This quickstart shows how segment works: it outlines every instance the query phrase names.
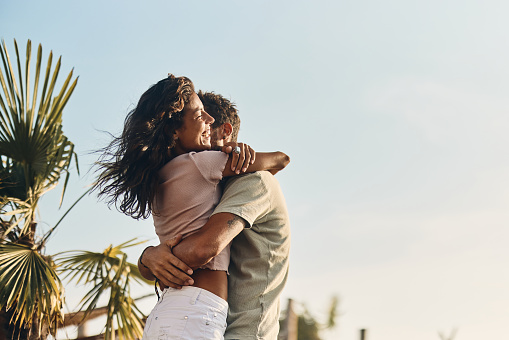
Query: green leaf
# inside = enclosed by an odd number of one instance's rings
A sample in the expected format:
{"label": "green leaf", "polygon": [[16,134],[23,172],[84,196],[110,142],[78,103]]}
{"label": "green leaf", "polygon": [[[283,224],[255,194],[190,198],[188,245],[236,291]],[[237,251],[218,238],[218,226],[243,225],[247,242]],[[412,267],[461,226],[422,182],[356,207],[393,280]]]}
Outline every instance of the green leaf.
{"label": "green leaf", "polygon": [[145,242],[132,239],[116,246],[110,245],[101,253],[82,251],[72,251],[59,254],[59,271],[76,284],[83,284],[91,286],[80,303],[80,310],[85,310],[85,318],[95,309],[100,298],[109,292],[105,335],[105,339],[114,339],[115,335],[122,339],[128,339],[141,338],[143,331],[143,314],[138,308],[130,295],[131,278],[140,283],[149,282],[142,278],[136,265],[128,262],[123,249]]}
{"label": "green leaf", "polygon": [[0,244],[0,287],[4,287],[0,292],[0,307],[9,310],[13,309],[15,313],[12,322],[20,326],[24,324],[31,324],[34,317],[41,323],[49,324],[54,332],[59,324],[63,322],[62,306],[63,300],[63,286],[54,269],[38,252],[27,246],[13,243]]}
{"label": "green leaf", "polygon": [[[23,69],[17,42],[14,40],[17,71],[17,77],[4,41],[0,47],[0,54],[4,70],[0,70],[0,157],[5,165],[0,174],[0,184],[7,183],[7,178],[14,182],[8,185],[0,185],[2,196],[22,198],[32,207],[23,217],[22,234],[26,233],[34,219],[40,197],[57,185],[62,176],[66,176],[61,194],[63,199],[69,178],[69,170],[73,160],[77,161],[77,155],[74,150],[74,144],[64,135],[62,127],[62,113],[77,84],[77,77],[73,76],[73,70],[69,72],[60,88],[56,88],[61,66],[61,57],[54,67],[52,66],[53,55],[51,51],[48,57],[42,90],[39,94],[39,83],[43,56],[41,44],[38,48],[35,65],[35,79],[33,85],[33,92],[31,96],[31,79],[30,75],[31,63],[31,40],[27,41],[25,61]],[[53,99],[53,91],[59,92]],[[12,232],[15,228],[8,228],[8,232]]]}

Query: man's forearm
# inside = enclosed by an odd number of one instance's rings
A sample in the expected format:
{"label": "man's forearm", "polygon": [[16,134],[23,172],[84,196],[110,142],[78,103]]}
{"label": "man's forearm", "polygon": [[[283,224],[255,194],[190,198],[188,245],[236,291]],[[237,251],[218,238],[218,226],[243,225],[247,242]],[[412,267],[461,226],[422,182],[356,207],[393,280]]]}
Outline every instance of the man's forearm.
{"label": "man's forearm", "polygon": [[246,226],[248,222],[236,215],[228,213],[219,213],[212,216],[206,224],[197,232],[186,238],[173,248],[174,255],[193,269],[200,267],[207,263],[214,257],[220,253]]}

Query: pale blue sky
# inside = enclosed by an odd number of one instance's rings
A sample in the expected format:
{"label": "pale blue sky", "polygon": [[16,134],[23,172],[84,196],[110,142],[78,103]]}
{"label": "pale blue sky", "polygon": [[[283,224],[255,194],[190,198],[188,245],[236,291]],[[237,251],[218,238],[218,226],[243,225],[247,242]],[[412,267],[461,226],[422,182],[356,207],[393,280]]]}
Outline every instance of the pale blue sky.
{"label": "pale blue sky", "polygon": [[[24,49],[28,37],[35,44],[42,43],[44,52],[63,56],[63,75],[73,68],[80,81],[64,113],[64,130],[76,145],[80,159],[81,177],[74,176],[64,206],[70,205],[94,179],[88,171],[95,158],[90,152],[106,145],[108,138],[100,130],[119,133],[126,113],[146,89],[169,72],[190,77],[198,88],[223,94],[237,103],[242,120],[240,139],[260,151],[283,150],[291,156],[292,162],[278,177],[286,197],[292,223],[291,273],[283,298],[291,297],[305,304],[320,319],[332,294],[341,296],[339,327],[325,339],[358,339],[358,328],[369,328],[369,340],[439,339],[437,332],[459,328],[456,340],[509,337],[508,248],[509,159],[507,153],[509,122],[508,3],[500,1],[206,1],[85,1],[0,1],[0,37],[5,40],[12,56],[14,37]],[[155,240],[151,221],[135,222],[89,197],[69,216],[48,245],[48,253],[72,249],[99,250],[135,237]],[[41,225],[52,226],[63,212],[54,208],[58,195],[55,189],[41,204]],[[75,300],[76,289],[68,287],[70,304]],[[141,246],[128,253],[134,262]],[[144,304],[147,313],[153,300]]]}

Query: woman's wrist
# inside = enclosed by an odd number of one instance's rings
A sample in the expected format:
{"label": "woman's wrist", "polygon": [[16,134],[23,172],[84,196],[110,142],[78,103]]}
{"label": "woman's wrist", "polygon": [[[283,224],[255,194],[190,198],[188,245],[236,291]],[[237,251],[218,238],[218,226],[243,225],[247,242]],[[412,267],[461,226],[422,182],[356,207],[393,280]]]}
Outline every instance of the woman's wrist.
{"label": "woman's wrist", "polygon": [[139,263],[144,267],[150,270],[150,268],[146,266],[143,262],[143,255],[144,255],[146,250],[150,248],[152,248],[155,246],[149,246],[145,248],[142,252],[139,258]]}

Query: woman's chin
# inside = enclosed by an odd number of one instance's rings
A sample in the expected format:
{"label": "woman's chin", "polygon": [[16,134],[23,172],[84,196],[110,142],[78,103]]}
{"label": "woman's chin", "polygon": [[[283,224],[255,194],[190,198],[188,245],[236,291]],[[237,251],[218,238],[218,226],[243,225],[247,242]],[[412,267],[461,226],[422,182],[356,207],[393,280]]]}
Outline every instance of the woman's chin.
{"label": "woman's chin", "polygon": [[211,145],[209,143],[208,145],[204,144],[205,145],[201,145],[195,149],[197,150],[195,151],[202,151],[209,150],[211,149]]}

